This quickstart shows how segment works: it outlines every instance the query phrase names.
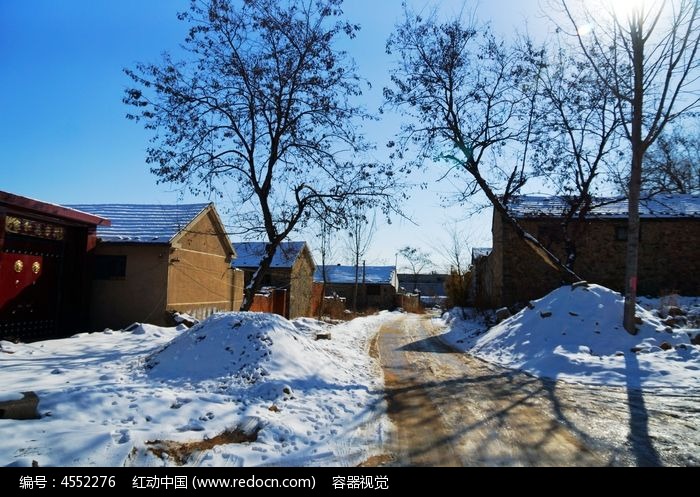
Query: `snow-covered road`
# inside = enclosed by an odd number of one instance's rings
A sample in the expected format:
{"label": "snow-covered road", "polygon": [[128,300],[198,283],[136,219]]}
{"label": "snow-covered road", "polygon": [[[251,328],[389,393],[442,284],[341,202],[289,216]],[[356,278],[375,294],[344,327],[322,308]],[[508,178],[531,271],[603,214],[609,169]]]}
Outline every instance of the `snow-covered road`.
{"label": "snow-covered road", "polygon": [[437,337],[445,331],[440,320],[410,315],[406,315],[384,324],[378,338],[378,351],[385,373],[389,413],[397,428],[397,440],[390,448],[398,465],[524,465],[528,466],[551,465],[699,465],[700,460],[700,397],[685,394],[665,395],[621,387],[591,386],[538,378],[491,364],[466,354],[456,352]]}

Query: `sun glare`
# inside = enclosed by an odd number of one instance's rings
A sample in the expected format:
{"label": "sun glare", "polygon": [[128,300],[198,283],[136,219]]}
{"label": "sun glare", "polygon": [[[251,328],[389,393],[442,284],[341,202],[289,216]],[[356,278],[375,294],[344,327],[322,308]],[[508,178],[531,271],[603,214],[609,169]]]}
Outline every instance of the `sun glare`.
{"label": "sun glare", "polygon": [[645,5],[645,0],[608,0],[616,16],[625,18],[629,16],[640,9],[644,9]]}

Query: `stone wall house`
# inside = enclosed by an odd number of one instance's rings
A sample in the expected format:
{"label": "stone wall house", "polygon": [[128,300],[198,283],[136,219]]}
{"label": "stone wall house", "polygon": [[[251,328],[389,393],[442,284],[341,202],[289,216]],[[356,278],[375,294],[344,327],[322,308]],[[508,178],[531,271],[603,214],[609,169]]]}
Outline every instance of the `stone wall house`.
{"label": "stone wall house", "polygon": [[[279,246],[271,264],[270,268],[263,281],[263,286],[286,291],[286,305],[276,307],[284,310],[281,314],[290,319],[298,317],[307,317],[311,315],[313,284],[313,277],[315,269],[315,263],[308,245],[303,242],[284,242]],[[237,256],[232,266],[245,272],[245,285],[249,283],[252,277],[265,253],[266,243],[262,242],[242,242],[234,244]]]}
{"label": "stone wall house", "polygon": [[[393,309],[395,305],[395,297],[398,291],[398,276],[395,266],[359,266],[357,270],[358,289],[357,294],[357,309],[362,310],[370,308],[381,310]],[[326,276],[325,296],[337,295],[346,299],[346,309],[355,309],[354,295],[356,270],[355,266],[325,266]],[[319,267],[316,271],[314,279],[317,284],[323,284],[323,268]]]}
{"label": "stone wall house", "polygon": [[[700,196],[692,195],[657,195],[653,199],[640,202],[641,226],[638,295],[657,295],[671,292],[692,295],[700,295]],[[475,299],[484,306],[497,307],[519,303],[542,297],[563,283],[561,275],[536,255],[496,213],[492,222],[493,250],[489,255],[474,261],[475,283]],[[622,292],[624,288],[627,229],[627,201],[607,203],[613,199],[595,199],[597,204],[605,203],[587,214],[584,219],[572,221],[569,230],[576,246],[576,257],[573,269],[582,279]],[[562,260],[566,260],[562,222],[566,199],[559,197],[523,196],[513,199],[509,209],[524,229],[538,238],[542,244]]]}
{"label": "stone wall house", "polygon": [[243,292],[243,273],[231,268],[231,261],[236,255],[213,203],[165,205],[108,204],[71,206],[76,209],[110,219],[112,226],[98,226],[92,281],[92,303],[90,319],[93,329],[122,328],[137,321],[159,325],[171,324],[171,312],[186,313],[200,319],[218,311],[235,311],[240,308]]}

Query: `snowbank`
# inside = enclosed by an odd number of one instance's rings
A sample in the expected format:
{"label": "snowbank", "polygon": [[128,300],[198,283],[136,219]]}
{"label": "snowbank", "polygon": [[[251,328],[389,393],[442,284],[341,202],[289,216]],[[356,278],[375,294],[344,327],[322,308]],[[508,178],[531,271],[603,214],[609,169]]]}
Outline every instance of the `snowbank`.
{"label": "snowbank", "polygon": [[234,385],[254,384],[264,379],[287,381],[333,379],[327,375],[335,369],[327,353],[299,331],[291,322],[278,315],[255,313],[231,313],[214,315],[177,337],[165,347],[148,358],[146,365],[152,378],[193,382],[229,380]]}
{"label": "snowbank", "polygon": [[657,313],[638,306],[637,314],[641,319],[637,336],[630,335],[620,326],[624,299],[620,294],[598,285],[576,287],[562,287],[485,332],[484,320],[474,313],[463,316],[461,312],[452,312],[444,317],[449,329],[443,338],[459,348],[488,361],[510,368],[521,369],[538,376],[562,379],[566,381],[594,384],[623,385],[631,387],[660,387],[700,389],[700,347],[691,345],[688,330],[670,328],[663,323]]}
{"label": "snowbank", "polygon": [[[161,328],[144,324],[129,331],[109,331],[29,344],[1,343],[0,359],[3,381],[15,391],[35,391],[39,396],[40,419],[26,421],[0,420],[0,431],[5,434],[0,449],[0,466],[31,464],[65,466],[155,466],[183,464],[198,466],[313,465],[353,466],[380,452],[390,424],[386,417],[380,369],[368,352],[372,337],[390,314],[358,319],[331,328],[332,340],[314,341],[316,331],[328,331],[328,325],[312,320],[288,321],[278,316],[245,313],[217,314],[193,327]],[[152,442],[162,441],[157,447],[216,439],[253,419],[260,428],[255,441],[219,444],[181,459],[153,450]]]}

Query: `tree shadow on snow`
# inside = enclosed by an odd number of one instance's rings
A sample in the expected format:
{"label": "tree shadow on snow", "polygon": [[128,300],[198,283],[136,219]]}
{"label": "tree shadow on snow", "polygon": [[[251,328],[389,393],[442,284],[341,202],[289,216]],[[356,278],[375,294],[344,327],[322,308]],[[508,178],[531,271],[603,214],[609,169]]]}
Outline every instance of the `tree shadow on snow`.
{"label": "tree shadow on snow", "polygon": [[[404,454],[398,463],[402,465],[426,465],[437,454],[459,446],[463,465],[509,466],[514,465],[538,466],[587,465],[599,466],[635,464],[639,466],[658,466],[662,463],[649,434],[649,418],[642,391],[628,380],[627,389],[568,385],[552,379],[538,378],[522,372],[501,368],[472,357],[459,374],[435,376],[432,367],[419,360],[385,367],[385,378],[395,378],[387,384],[386,392],[389,414],[411,443],[403,444]],[[397,349],[403,352],[424,352],[455,355],[455,351],[435,336],[414,341]],[[635,354],[625,354],[628,378],[639,377],[639,365]],[[629,420],[628,445],[621,439],[627,431],[623,418],[628,412]],[[445,355],[456,369],[461,357]],[[426,403],[434,404],[436,409],[426,407]],[[444,428],[445,418],[450,428]],[[436,424],[436,417],[443,419]],[[607,436],[614,431],[616,436]]]}

